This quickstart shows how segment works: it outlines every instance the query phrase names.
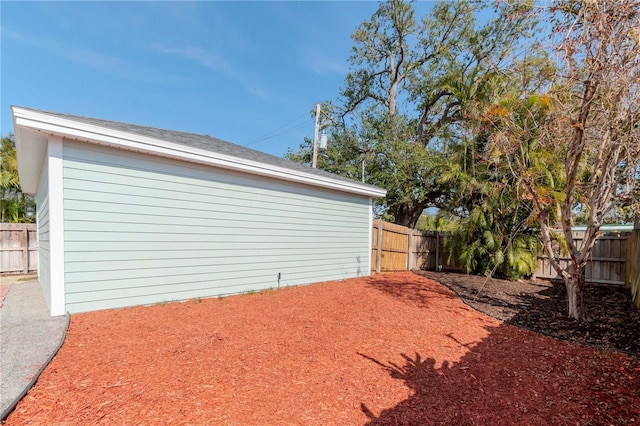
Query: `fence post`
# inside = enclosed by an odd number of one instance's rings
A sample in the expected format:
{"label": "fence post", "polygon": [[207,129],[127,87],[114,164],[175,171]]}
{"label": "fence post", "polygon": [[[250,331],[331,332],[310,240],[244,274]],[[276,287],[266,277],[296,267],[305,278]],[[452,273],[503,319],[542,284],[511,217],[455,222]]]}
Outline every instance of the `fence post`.
{"label": "fence post", "polygon": [[632,242],[627,246],[629,250],[628,253],[627,258],[629,275],[628,277],[629,287],[631,291],[632,297],[636,307],[640,309],[640,261],[637,259],[640,259],[640,216],[635,218],[633,232],[628,235],[628,237]]}
{"label": "fence post", "polygon": [[408,243],[407,254],[407,271],[411,271],[412,269],[413,258],[412,251],[413,234],[414,230],[409,228],[408,232],[407,245]]}
{"label": "fence post", "polygon": [[436,256],[435,263],[435,270],[439,272],[441,272],[440,263],[440,255],[439,251],[440,241],[440,235],[439,231],[436,231],[436,250],[435,258]]}
{"label": "fence post", "polygon": [[29,258],[28,235],[28,228],[25,226],[21,233],[20,242],[22,249],[23,273],[28,275],[29,269]]}
{"label": "fence post", "polygon": [[378,222],[378,248],[376,251],[376,274],[380,274],[380,262],[382,262],[382,222],[380,219]]}
{"label": "fence post", "polygon": [[633,248],[633,239],[634,233],[632,232],[627,235],[626,244],[626,248],[625,271],[625,288],[631,288],[631,263]]}

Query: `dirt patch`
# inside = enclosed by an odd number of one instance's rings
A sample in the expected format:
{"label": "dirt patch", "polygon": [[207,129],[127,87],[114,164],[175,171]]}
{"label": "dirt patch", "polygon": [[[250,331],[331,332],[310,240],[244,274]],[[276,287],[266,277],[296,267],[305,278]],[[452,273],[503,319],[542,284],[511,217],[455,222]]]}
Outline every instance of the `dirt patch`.
{"label": "dirt patch", "polygon": [[565,342],[502,323],[463,304],[457,295],[434,281],[411,273],[399,273],[216,299],[201,300],[73,315],[65,343],[34,388],[8,417],[8,425],[35,424],[234,424],[243,425],[290,424],[318,425],[479,424],[504,425],[516,423],[532,425],[628,424],[640,418],[640,361],[622,354]]}
{"label": "dirt patch", "polygon": [[587,284],[585,291],[585,299],[588,319],[582,322],[568,318],[566,291],[563,283],[537,280],[508,281],[478,276],[450,273],[439,273],[420,270],[419,275],[438,281],[458,294],[466,304],[481,312],[511,324],[529,329],[539,333],[579,343],[623,352],[640,359],[640,309],[636,308],[632,302],[629,290],[620,285]]}

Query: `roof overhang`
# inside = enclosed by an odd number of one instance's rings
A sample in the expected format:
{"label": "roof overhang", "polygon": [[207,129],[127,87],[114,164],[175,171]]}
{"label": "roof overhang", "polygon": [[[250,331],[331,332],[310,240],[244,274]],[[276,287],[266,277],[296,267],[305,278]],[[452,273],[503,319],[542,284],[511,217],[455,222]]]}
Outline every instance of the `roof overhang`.
{"label": "roof overhang", "polygon": [[25,108],[13,106],[12,108],[19,176],[22,190],[27,193],[36,193],[45,155],[49,136],[57,136],[74,140],[190,162],[208,165],[225,169],[283,180],[375,198],[384,197],[387,190],[353,182],[280,167],[153,138],[133,133],[115,130]]}
{"label": "roof overhang", "polygon": [[14,112],[13,117],[18,173],[20,182],[21,190],[26,193],[33,194],[37,192],[40,174],[43,166],[43,162],[46,154],[48,135],[36,129],[18,125],[19,119]]}

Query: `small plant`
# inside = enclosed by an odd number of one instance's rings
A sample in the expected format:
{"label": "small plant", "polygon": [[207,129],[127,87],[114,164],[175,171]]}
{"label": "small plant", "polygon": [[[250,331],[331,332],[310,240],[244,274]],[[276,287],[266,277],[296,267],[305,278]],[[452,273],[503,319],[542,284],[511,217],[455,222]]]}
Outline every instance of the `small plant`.
{"label": "small plant", "polygon": [[193,299],[192,300],[193,304],[198,304],[202,302],[203,298],[202,297],[198,297]]}

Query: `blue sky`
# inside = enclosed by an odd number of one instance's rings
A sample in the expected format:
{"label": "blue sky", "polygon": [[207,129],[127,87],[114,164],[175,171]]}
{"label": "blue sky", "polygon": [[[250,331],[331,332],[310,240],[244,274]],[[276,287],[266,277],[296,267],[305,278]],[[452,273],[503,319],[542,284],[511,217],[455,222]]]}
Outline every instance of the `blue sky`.
{"label": "blue sky", "polygon": [[[290,148],[297,149],[305,136],[312,137],[314,123],[310,113],[316,102],[336,99],[349,67],[348,60],[352,43],[350,36],[358,24],[371,16],[378,6],[376,2],[17,2],[1,1],[1,112],[0,133],[4,136],[12,131],[10,105],[15,105],[209,135],[280,156]],[[265,139],[279,130],[282,134]]]}

